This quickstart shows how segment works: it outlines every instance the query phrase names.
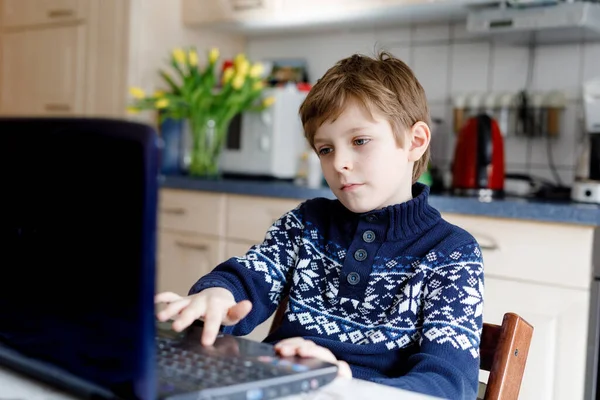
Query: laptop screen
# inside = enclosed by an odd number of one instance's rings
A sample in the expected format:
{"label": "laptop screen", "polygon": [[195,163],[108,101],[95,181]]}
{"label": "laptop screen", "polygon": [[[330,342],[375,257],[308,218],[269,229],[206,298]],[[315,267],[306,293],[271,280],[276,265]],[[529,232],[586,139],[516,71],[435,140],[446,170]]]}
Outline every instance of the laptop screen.
{"label": "laptop screen", "polygon": [[1,262],[3,275],[0,279],[0,344],[36,359],[42,360],[123,395],[132,395],[147,377],[151,360],[153,341],[152,299],[154,292],[154,247],[156,200],[155,138],[152,130],[142,125],[106,120],[12,120],[0,120],[0,172],[3,176],[0,215]]}

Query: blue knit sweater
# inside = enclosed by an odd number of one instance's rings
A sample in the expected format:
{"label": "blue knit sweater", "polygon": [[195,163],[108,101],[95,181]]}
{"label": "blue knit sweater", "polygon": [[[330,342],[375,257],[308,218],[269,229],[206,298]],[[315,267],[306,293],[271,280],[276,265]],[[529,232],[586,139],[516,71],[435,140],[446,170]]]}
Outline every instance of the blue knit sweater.
{"label": "blue knit sweater", "polygon": [[320,198],[306,201],[280,218],[267,232],[263,243],[252,247],[245,256],[226,260],[193,286],[189,293],[196,293],[205,288],[217,286],[229,289],[237,301],[248,299],[254,304],[251,313],[234,327],[226,328],[226,332],[241,335],[247,334],[273,314],[282,298],[289,293],[289,303],[281,327],[264,340],[273,343],[285,338],[301,336],[329,349],[340,359],[349,362],[354,377],[449,399],[475,399],[477,394],[479,363],[479,345],[482,326],[483,294],[483,265],[479,246],[470,234],[442,219],[438,211],[428,204],[429,188],[415,183],[412,200],[363,214],[350,213],[339,201]]}

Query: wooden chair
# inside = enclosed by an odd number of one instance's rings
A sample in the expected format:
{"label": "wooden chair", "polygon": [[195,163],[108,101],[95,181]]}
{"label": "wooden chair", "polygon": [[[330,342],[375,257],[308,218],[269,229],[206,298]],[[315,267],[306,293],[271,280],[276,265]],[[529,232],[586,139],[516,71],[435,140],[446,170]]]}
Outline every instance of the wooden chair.
{"label": "wooden chair", "polygon": [[[484,323],[481,339],[480,350],[480,369],[490,372],[487,384],[480,383],[480,394],[483,394],[482,400],[517,400],[525,367],[534,327],[515,313],[506,313],[503,318],[502,325]],[[271,333],[280,326],[289,300],[285,297],[279,306],[274,316],[269,333]]]}
{"label": "wooden chair", "polygon": [[517,400],[526,363],[534,327],[515,313],[506,313],[503,318],[502,325],[484,323],[480,347],[480,369],[490,372],[483,400]]}

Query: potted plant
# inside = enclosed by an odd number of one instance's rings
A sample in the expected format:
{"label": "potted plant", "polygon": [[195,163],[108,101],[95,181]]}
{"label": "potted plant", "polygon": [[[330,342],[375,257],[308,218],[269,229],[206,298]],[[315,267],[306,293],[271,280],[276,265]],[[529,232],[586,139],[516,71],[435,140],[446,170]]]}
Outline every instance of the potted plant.
{"label": "potted plant", "polygon": [[207,54],[208,61],[204,67],[199,66],[199,59],[197,51],[193,47],[188,49],[178,48],[171,52],[169,62],[172,72],[161,69],[159,72],[166,86],[166,90],[158,90],[152,95],[147,95],[141,88],[135,87],[130,88],[130,93],[133,98],[128,111],[158,110],[160,122],[167,118],[188,121],[192,138],[191,159],[188,174],[200,177],[217,177],[219,173],[218,168],[220,155],[225,142],[228,128],[231,121],[238,113],[246,111],[260,111],[268,107],[274,102],[274,97],[262,98],[264,83],[262,79],[263,67],[260,63],[251,64],[244,54],[238,54],[232,63],[225,68],[219,78],[216,69],[220,51],[214,47]]}

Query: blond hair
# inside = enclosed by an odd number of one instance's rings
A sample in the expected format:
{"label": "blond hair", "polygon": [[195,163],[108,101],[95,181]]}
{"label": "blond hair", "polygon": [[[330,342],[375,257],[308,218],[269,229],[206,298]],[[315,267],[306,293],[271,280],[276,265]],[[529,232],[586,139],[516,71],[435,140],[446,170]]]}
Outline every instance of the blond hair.
{"label": "blond hair", "polygon": [[[405,63],[386,52],[381,52],[376,58],[355,54],[338,62],[326,72],[324,76],[313,86],[300,108],[300,116],[308,142],[314,149],[314,137],[317,129],[326,121],[335,121],[339,116],[350,99],[355,100],[373,115],[375,112],[384,116],[389,122],[394,132],[398,144],[403,147],[405,132],[420,120],[430,125],[429,108],[424,90],[412,71]],[[423,155],[414,165],[412,177],[414,184],[427,168],[430,153],[429,146]]]}

